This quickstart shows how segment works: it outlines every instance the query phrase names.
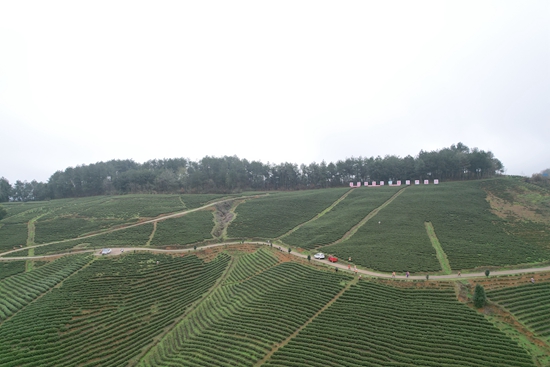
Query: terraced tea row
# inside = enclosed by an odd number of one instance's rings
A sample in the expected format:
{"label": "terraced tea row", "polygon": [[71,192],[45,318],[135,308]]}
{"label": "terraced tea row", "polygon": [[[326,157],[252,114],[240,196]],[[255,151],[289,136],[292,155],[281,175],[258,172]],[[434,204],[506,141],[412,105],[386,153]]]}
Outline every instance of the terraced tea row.
{"label": "terraced tea row", "polygon": [[274,353],[264,366],[349,366],[353,365],[376,366],[464,366],[511,367],[534,366],[529,355],[514,342],[496,329],[479,314],[456,301],[453,291],[399,289],[368,282],[360,282],[345,293],[285,346]]}
{"label": "terraced tea row", "polygon": [[[211,232],[214,225],[212,212],[208,211],[200,211],[191,213],[181,217],[163,220],[157,223],[157,228],[152,239],[151,245],[159,247],[170,246],[180,246],[192,243],[198,243],[212,238]],[[131,227],[89,237],[60,242],[37,247],[33,250],[35,256],[50,254],[60,253],[72,250],[97,248],[106,247],[138,247],[145,246],[149,240],[153,230],[153,223],[147,223]],[[26,252],[19,251],[4,256],[12,257],[26,256]]]}
{"label": "terraced tea row", "polygon": [[228,228],[228,237],[233,238],[277,238],[299,225],[311,219],[328,207],[350,189],[328,189],[271,194],[268,196],[246,201],[238,206],[236,210],[237,217]]}
{"label": "terraced tea row", "polygon": [[166,246],[183,245],[205,241],[212,238],[212,231],[214,226],[213,215],[211,211],[200,211],[191,213],[181,217],[169,219],[158,222],[156,231],[151,243],[152,246]]}
{"label": "terraced tea row", "polygon": [[35,243],[38,244],[76,238],[89,234],[93,232],[97,232],[124,224],[128,224],[135,223],[137,218],[131,221],[127,220],[113,219],[96,219],[72,217],[57,217],[43,221],[38,221],[36,224],[36,228]]}
{"label": "terraced tea row", "polygon": [[[388,272],[440,272],[440,266],[425,230],[423,222],[430,221],[453,271],[472,269],[482,266],[501,266],[550,261],[550,250],[547,245],[550,234],[540,223],[499,218],[491,210],[484,189],[493,190],[503,197],[511,190],[520,190],[505,179],[469,182],[454,182],[437,185],[412,185],[344,242],[319,249],[342,258],[352,257],[355,263],[367,268]],[[370,211],[399,188],[395,187],[355,188],[347,198],[315,220],[309,221],[322,213],[350,189],[345,188],[272,193],[265,197],[251,198],[236,207],[236,216],[227,229],[228,237],[241,239],[250,238],[275,239],[302,225],[282,240],[296,247],[311,249],[337,240]],[[0,251],[10,250],[32,241],[32,226],[27,226],[28,222],[36,220],[34,242],[40,243],[76,237],[124,223],[134,223],[140,218],[202,205],[209,201],[223,199],[224,195],[139,195],[57,200],[51,202],[11,204],[6,206],[14,214],[0,222]],[[213,239],[213,215],[205,210],[182,217],[158,221],[157,232],[150,244],[159,247],[201,244]],[[77,248],[102,247],[144,246],[152,232],[149,224],[144,227],[67,242],[53,244],[36,250],[37,255],[69,250]],[[216,238],[224,233],[217,231]]]}
{"label": "terraced tea row", "polygon": [[[35,243],[40,244],[76,238],[124,224],[132,224],[137,222],[139,218],[150,218],[187,209],[193,209],[212,201],[232,196],[212,194],[188,194],[184,195],[137,195],[94,197],[87,198],[55,200],[41,203],[7,203],[8,215],[0,224],[0,251],[4,251],[27,244],[27,223],[37,217]],[[201,240],[211,235],[203,236],[204,231],[201,231]],[[209,228],[208,233],[213,229]]]}
{"label": "terraced tea row", "polygon": [[523,323],[536,333],[545,338],[550,338],[550,283],[541,283],[537,284],[531,284],[490,291],[487,292],[489,299],[502,305],[519,319]]}
{"label": "terraced tea row", "polygon": [[24,246],[26,244],[28,235],[28,228],[26,223],[18,223],[14,224],[10,223],[4,223],[0,228],[0,252],[3,252],[11,250],[16,247]]}
{"label": "terraced tea row", "polygon": [[25,270],[25,261],[12,261],[8,262],[0,262],[0,280],[11,276],[16,274],[23,273]]}
{"label": "terraced tea row", "polygon": [[525,227],[536,224],[511,223],[493,214],[486,200],[486,192],[482,190],[483,181],[426,186],[412,186],[406,190],[389,205],[378,213],[374,219],[360,228],[354,236],[338,245],[321,248],[326,252],[333,253],[342,258],[352,257],[356,263],[369,268],[384,271],[403,271],[424,272],[441,270],[434,251],[431,246],[423,222],[431,222],[452,269],[456,271],[484,266],[502,266],[514,264],[545,261],[550,258],[550,249],[528,236]]}
{"label": "terraced tea row", "polygon": [[225,283],[234,283],[241,282],[277,264],[278,260],[268,251],[261,249],[252,253],[242,256],[231,272]]}
{"label": "terraced tea row", "polygon": [[352,237],[341,243],[321,248],[323,252],[334,253],[337,257],[344,258],[351,257],[354,263],[372,269],[388,272],[432,272],[442,270],[435,251],[426,232],[424,224],[426,218],[415,212],[420,192],[414,187],[410,187],[405,190],[386,207],[379,211],[375,217],[363,225]]}
{"label": "terraced tea row", "polygon": [[96,260],[36,302],[30,305],[13,317],[0,325],[0,366],[72,366],[82,364],[108,366],[119,366],[124,365],[168,326],[188,307],[202,296],[218,279],[228,264],[229,256],[222,255],[207,264],[194,256],[176,257],[138,253],[125,255],[118,258],[102,258]]}
{"label": "terraced tea row", "polygon": [[423,211],[422,215],[433,223],[442,247],[446,254],[453,269],[469,269],[481,266],[500,266],[541,261],[550,258],[550,249],[529,240],[526,237],[511,233],[516,224],[500,218],[491,212],[490,206],[486,200],[487,193],[482,189],[483,182],[471,182],[469,183],[451,183],[440,186],[428,193],[426,188],[421,188],[425,193],[425,202],[419,206]]}
{"label": "terraced tea row", "polygon": [[[259,251],[256,256],[244,256],[240,260],[253,266],[255,275],[251,277],[243,275],[238,264],[232,269],[238,273],[228,276],[232,280],[218,289],[203,302],[154,348],[141,362],[139,366],[251,366],[263,358],[274,346],[287,338],[309,319],[342,289],[341,281],[349,278],[345,276],[319,271],[294,263],[282,263],[270,268],[271,261],[266,262],[266,254]],[[268,269],[261,272],[262,262]],[[246,279],[239,283],[233,283],[237,279]]]}
{"label": "terraced tea row", "polygon": [[86,264],[91,260],[91,256],[82,255],[76,256],[66,256],[29,272],[16,274],[5,278],[0,281],[0,322],[6,319],[22,309],[39,296],[50,289]]}
{"label": "terraced tea row", "polygon": [[306,224],[282,239],[286,243],[298,247],[306,249],[313,249],[321,245],[325,245],[331,243],[340,239],[354,226],[372,211],[381,205],[397,192],[399,188],[388,186],[374,190],[358,189],[353,190],[347,197],[328,212],[319,218]]}

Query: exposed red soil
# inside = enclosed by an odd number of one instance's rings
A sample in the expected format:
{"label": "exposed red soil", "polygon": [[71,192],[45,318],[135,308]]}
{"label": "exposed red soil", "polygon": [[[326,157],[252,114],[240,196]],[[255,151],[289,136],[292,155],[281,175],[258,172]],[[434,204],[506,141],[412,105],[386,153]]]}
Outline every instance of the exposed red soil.
{"label": "exposed red soil", "polygon": [[428,281],[430,280],[424,281],[410,281],[390,279],[377,279],[375,280],[371,280],[382,284],[398,288],[414,288],[419,289],[423,288],[430,289],[437,289],[454,290],[454,283],[452,282]]}
{"label": "exposed red soil", "polygon": [[230,254],[235,253],[252,253],[258,250],[258,248],[262,247],[261,245],[249,244],[244,244],[240,245],[222,246],[203,248],[205,249],[198,249],[190,254],[194,254],[206,262],[208,262],[216,258],[218,254],[225,251]]}
{"label": "exposed red soil", "polygon": [[512,220],[528,220],[540,223],[549,223],[548,217],[536,212],[534,209],[517,202],[511,203],[501,199],[488,192],[486,199],[490,204],[492,213],[503,219]]}

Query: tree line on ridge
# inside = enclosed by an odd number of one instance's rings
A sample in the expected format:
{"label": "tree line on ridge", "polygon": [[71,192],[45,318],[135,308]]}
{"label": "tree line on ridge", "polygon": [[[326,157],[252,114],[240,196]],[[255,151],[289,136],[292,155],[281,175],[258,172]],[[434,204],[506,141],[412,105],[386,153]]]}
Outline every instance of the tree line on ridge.
{"label": "tree line on ridge", "polygon": [[115,160],[67,168],[63,171],[56,171],[46,183],[34,180],[30,182],[17,180],[12,186],[6,178],[0,178],[0,201],[25,201],[136,193],[228,193],[255,190],[296,190],[348,186],[349,182],[418,179],[460,180],[492,177],[505,171],[502,163],[489,151],[484,151],[477,148],[471,149],[461,143],[435,151],[420,151],[416,158],[409,155],[403,158],[393,155],[364,158],[349,158],[335,162],[303,164],[287,163],[274,164],[242,159],[235,156],[213,157],[207,156],[198,161],[193,161],[183,158],[150,160],[144,163],[138,163],[131,160]]}

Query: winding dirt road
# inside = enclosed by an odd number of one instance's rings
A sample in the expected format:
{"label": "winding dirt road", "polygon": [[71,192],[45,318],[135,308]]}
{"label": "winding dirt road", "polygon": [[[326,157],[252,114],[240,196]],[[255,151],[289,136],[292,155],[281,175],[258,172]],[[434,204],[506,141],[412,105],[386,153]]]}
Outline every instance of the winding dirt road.
{"label": "winding dirt road", "polygon": [[[4,258],[0,257],[0,261],[29,260],[37,260],[50,258],[54,258],[66,255],[84,253],[93,253],[98,256],[118,256],[125,252],[140,251],[147,251],[155,253],[187,253],[202,250],[208,248],[230,245],[248,245],[253,244],[269,246],[268,242],[259,241],[245,242],[237,241],[239,242],[227,242],[214,244],[198,247],[197,250],[189,249],[178,249],[172,250],[138,247],[111,248],[112,252],[108,255],[101,255],[101,249],[95,250],[89,250],[75,251],[52,255],[38,256],[12,257]],[[546,272],[550,271],[550,266],[544,267],[519,269],[497,270],[491,271],[490,276],[515,275],[529,273],[533,273]],[[470,273],[463,273],[460,277],[458,274],[440,275],[430,275],[428,280],[453,280],[486,277],[484,272],[474,272]],[[354,273],[353,269],[350,271],[345,263],[332,263],[327,260],[319,260],[311,258],[312,261],[350,273]],[[389,279],[393,276],[390,274],[377,272],[357,268],[357,274],[373,277]],[[426,280],[425,275],[412,275],[407,278],[405,275],[396,275],[394,279],[415,280]],[[273,247],[276,251],[280,248],[282,252],[288,253],[288,247],[274,245]],[[307,255],[295,252],[291,252],[290,254],[303,259],[307,259]]]}
{"label": "winding dirt road", "polygon": [[[78,238],[83,239],[121,230],[137,226],[182,216],[225,202],[239,199],[255,197],[256,196],[231,198],[218,201],[196,208],[169,214],[137,223],[114,228],[104,232],[96,233]],[[1,257],[14,252],[22,251],[37,247],[74,240],[74,239],[65,240],[25,247],[0,253],[0,261],[31,260],[36,260],[60,257],[65,255],[85,253],[94,253],[98,256],[101,256],[101,249],[95,250],[80,250],[51,255],[37,256],[7,257]],[[183,249],[169,250],[141,247],[124,247],[122,248],[112,248],[112,252],[108,255],[103,256],[114,256],[131,251],[148,251],[158,253],[187,253],[195,250],[192,249]],[[550,271],[550,266],[542,267],[518,269],[499,270],[491,271],[490,276],[513,275],[529,273],[546,272]],[[456,280],[461,279],[485,277],[485,272],[473,272],[471,273],[465,273],[460,276],[458,274],[438,275],[430,275],[429,280]],[[347,269],[347,264],[343,263],[331,263],[327,260],[319,260],[311,258],[312,261],[345,271],[353,273],[355,270],[351,271]],[[377,272],[361,269],[357,269],[356,273],[372,277],[385,278],[392,278],[391,274]],[[226,242],[207,245],[199,247],[198,250],[219,246],[232,245],[239,245],[243,243],[239,242]],[[394,279],[422,280],[426,279],[424,275],[412,275],[408,277],[404,275],[396,275]],[[269,245],[269,242],[257,241],[248,241],[243,244]],[[282,251],[288,254],[288,247],[278,245],[273,247]],[[291,252],[292,255],[306,259],[308,255],[295,252]],[[393,196],[397,196],[403,190],[401,190]]]}

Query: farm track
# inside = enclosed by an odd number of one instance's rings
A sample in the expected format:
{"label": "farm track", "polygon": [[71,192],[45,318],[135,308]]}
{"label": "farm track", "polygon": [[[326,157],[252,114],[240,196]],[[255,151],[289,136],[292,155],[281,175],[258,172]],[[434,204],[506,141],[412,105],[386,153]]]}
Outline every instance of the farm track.
{"label": "farm track", "polygon": [[[199,247],[197,250],[191,249],[171,249],[173,250],[138,247],[113,248],[111,254],[102,256],[115,256],[132,251],[146,251],[154,253],[164,253],[168,254],[189,253],[200,251],[204,249],[223,246],[262,245],[269,246],[269,243],[261,241],[247,242],[235,241],[237,242],[223,242]],[[533,273],[550,272],[550,266],[541,267],[501,270],[491,270],[490,277],[509,275],[518,275],[528,273]],[[41,256],[25,257],[8,257],[4,258],[0,257],[0,261],[35,260],[53,258],[57,258],[62,256],[94,252],[96,256],[101,256],[101,250],[84,250],[80,251]],[[440,275],[430,275],[429,280],[434,280],[453,281],[462,279],[481,278],[487,278],[484,272],[472,272],[470,273],[462,273],[460,277],[456,274]],[[351,274],[355,271],[348,270],[347,264],[341,263],[332,263],[327,260],[319,260],[311,258],[311,261],[321,265],[325,265],[333,268],[337,268]],[[381,273],[358,268],[356,273],[377,278],[392,279],[392,275],[387,273]],[[405,275],[396,275],[394,279],[403,280],[426,280],[425,275],[412,275],[407,278]],[[307,254],[303,254],[291,251],[290,255],[298,257],[307,261]],[[280,246],[273,246],[281,249],[281,253],[288,254],[288,247]]]}
{"label": "farm track", "polygon": [[[203,210],[226,202],[244,199],[241,197],[216,201],[197,208],[169,214],[137,223],[126,225],[100,232],[76,238],[80,239],[90,238],[108,233],[119,231],[151,223],[155,226],[159,222],[167,219],[180,217],[194,212]],[[3,257],[1,256],[20,251],[27,251],[39,247],[76,240],[74,238],[61,241],[57,241],[25,247],[0,253],[0,261],[33,260],[58,258],[67,255],[97,252],[96,255],[100,255],[100,250],[87,250],[73,251],[51,255],[35,256],[9,257]],[[389,199],[381,205],[372,211],[340,239],[331,244],[336,244],[342,242],[350,237],[363,225],[377,214],[381,210],[387,206],[404,191],[408,187],[405,187],[396,193]],[[124,251],[149,251],[155,253],[184,253],[194,251],[191,249],[178,249],[172,250],[138,247],[126,247],[122,248],[114,248],[113,253],[109,256],[120,254]],[[492,276],[510,275],[539,272],[546,272],[550,271],[550,266],[540,267],[503,270],[494,270],[490,272]],[[430,275],[430,280],[454,280],[470,278],[481,278],[485,277],[484,272],[474,272],[470,273],[463,273],[460,278],[457,274],[435,275]],[[357,269],[357,273],[373,277],[384,278],[392,278],[391,274],[382,273],[361,269]],[[199,250],[218,246],[237,245],[243,245],[241,241],[225,242],[211,244],[199,247]],[[346,264],[339,263],[333,264],[325,260],[318,260],[312,259],[313,261],[346,271],[348,270]],[[424,280],[425,275],[413,276],[396,275],[395,279]],[[350,190],[323,212],[327,211],[338,203],[348,194],[353,191]],[[300,257],[306,259],[307,255],[292,251],[291,255]],[[257,241],[248,242],[248,244],[262,244],[269,245],[269,242]],[[283,252],[287,253],[289,247],[279,246]],[[254,197],[265,196],[263,195],[252,196]]]}
{"label": "farm track", "polygon": [[156,232],[158,222],[154,222],[153,224],[153,228],[151,233],[149,237],[147,242],[146,242],[145,246],[150,246],[150,244],[152,240],[153,239]]}
{"label": "farm track", "polygon": [[[243,199],[243,196],[238,198],[231,198],[210,203],[204,206],[179,212],[169,214],[152,219],[142,221],[138,223],[119,226],[115,228],[75,238],[68,239],[60,241],[55,241],[37,245],[27,246],[23,249],[16,249],[0,253],[0,261],[3,260],[2,256],[12,253],[25,250],[31,248],[41,247],[44,246],[89,238],[135,227],[151,223],[155,224],[160,221],[173,218],[181,217],[190,213],[200,211],[219,204],[222,203],[235,200]],[[267,194],[263,195],[250,196],[255,198],[269,195]],[[78,253],[89,252],[93,252],[93,250],[87,250],[81,251]]]}

